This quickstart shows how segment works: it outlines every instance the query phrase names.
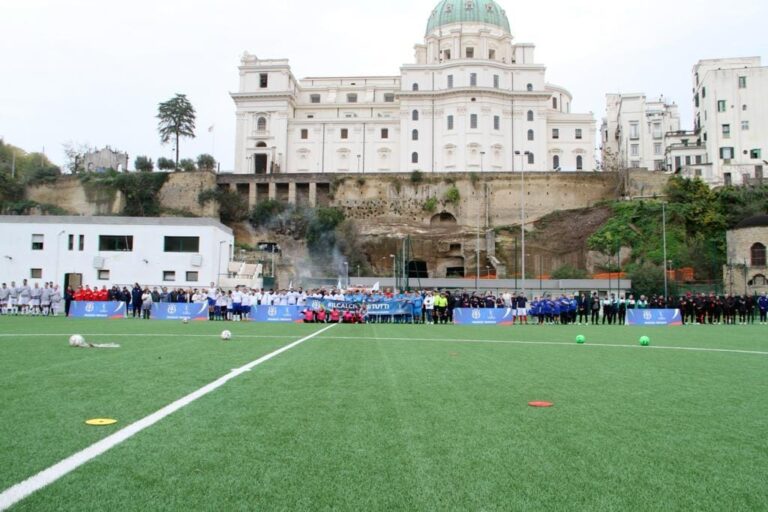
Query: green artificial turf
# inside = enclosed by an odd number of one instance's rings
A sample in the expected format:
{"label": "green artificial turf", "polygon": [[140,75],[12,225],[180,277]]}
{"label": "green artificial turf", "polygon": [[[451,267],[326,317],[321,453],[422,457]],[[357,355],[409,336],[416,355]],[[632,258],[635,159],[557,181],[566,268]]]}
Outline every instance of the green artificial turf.
{"label": "green artificial turf", "polygon": [[[645,329],[625,327],[490,327],[372,325],[335,327],[240,376],[19,503],[13,510],[659,510],[768,510],[768,354],[661,349],[671,347],[768,352],[765,326],[698,326]],[[1,337],[0,487],[5,488],[258,357],[318,330],[318,326],[232,323],[114,322],[0,318],[0,333],[62,333],[58,336]],[[117,341],[123,347],[112,350],[70,349],[65,342],[71,332],[83,332],[89,341]],[[84,419],[103,416],[120,419],[116,427],[86,427]],[[533,409],[526,404],[533,400],[553,401],[553,409]],[[224,327],[233,331],[234,339],[224,344],[216,336]],[[651,336],[651,347],[639,347],[639,336]],[[585,346],[573,342],[577,333],[587,337]]]}

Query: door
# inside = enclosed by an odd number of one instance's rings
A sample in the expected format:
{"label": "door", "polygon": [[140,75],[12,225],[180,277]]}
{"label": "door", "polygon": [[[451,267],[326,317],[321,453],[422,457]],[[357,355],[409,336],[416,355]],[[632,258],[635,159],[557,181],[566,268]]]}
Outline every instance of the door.
{"label": "door", "polygon": [[70,287],[76,291],[82,284],[82,274],[68,273],[70,274],[65,274],[64,279],[64,288]]}
{"label": "door", "polygon": [[267,174],[267,154],[254,154],[255,170],[255,174]]}

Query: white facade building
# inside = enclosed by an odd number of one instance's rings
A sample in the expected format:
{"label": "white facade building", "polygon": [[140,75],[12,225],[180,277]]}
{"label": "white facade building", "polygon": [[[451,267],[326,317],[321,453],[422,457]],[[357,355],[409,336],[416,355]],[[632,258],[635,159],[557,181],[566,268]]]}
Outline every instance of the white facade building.
{"label": "white facade building", "polygon": [[711,165],[704,168],[703,179],[712,186],[744,184],[753,178],[762,179],[766,156],[765,152],[768,141],[768,103],[765,98],[768,90],[768,67],[762,67],[760,57],[701,60],[693,67],[694,103],[694,127],[706,148],[707,160]]}
{"label": "white facade building", "polygon": [[607,94],[606,99],[606,114],[601,129],[603,162],[613,160],[622,168],[643,168],[651,170],[664,170],[666,165],[666,144],[665,137],[667,133],[680,131],[680,118],[677,105],[668,103],[663,97],[649,102],[644,94]]}
{"label": "white facade building", "polygon": [[595,124],[593,114],[571,114],[572,97],[566,89],[546,82],[545,66],[534,61],[534,45],[514,42],[505,12],[492,0],[441,0],[429,18],[424,43],[415,46],[415,63],[403,65],[399,75],[295,79],[287,60],[265,60],[246,53],[241,60],[239,92],[231,94],[236,106],[236,140],[235,173],[243,174],[283,172],[411,172],[516,171],[594,170]]}
{"label": "white facade building", "polygon": [[137,282],[143,285],[160,285],[169,287],[206,287],[212,282],[218,282],[220,274],[225,274],[234,243],[233,230],[211,219],[193,218],[137,218],[115,217],[41,216],[0,216],[0,225],[3,235],[0,239],[0,282],[20,284],[24,278],[31,283],[53,282],[60,285],[109,287],[114,284],[127,285]]}

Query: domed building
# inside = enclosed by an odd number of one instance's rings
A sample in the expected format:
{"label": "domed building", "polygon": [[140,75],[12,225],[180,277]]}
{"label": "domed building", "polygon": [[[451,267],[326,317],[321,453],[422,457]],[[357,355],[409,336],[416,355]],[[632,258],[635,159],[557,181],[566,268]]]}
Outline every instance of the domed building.
{"label": "domed building", "polygon": [[506,12],[493,0],[441,0],[428,18],[424,43],[415,46],[415,63],[402,65],[399,75],[295,78],[287,60],[260,59],[247,53],[241,58],[239,92],[231,94],[236,106],[236,137],[235,174],[287,173],[412,172],[471,172],[592,171],[595,167],[595,121],[592,114],[571,114],[572,96],[565,88],[546,82],[546,67],[534,60],[534,45],[514,42]]}

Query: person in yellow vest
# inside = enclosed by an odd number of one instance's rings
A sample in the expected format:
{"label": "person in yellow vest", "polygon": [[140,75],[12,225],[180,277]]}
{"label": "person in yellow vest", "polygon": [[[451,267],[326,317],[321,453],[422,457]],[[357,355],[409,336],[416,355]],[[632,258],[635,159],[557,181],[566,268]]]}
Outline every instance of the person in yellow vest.
{"label": "person in yellow vest", "polygon": [[447,298],[444,293],[439,293],[435,298],[435,324],[442,323],[446,323],[447,319],[446,313],[448,302]]}

